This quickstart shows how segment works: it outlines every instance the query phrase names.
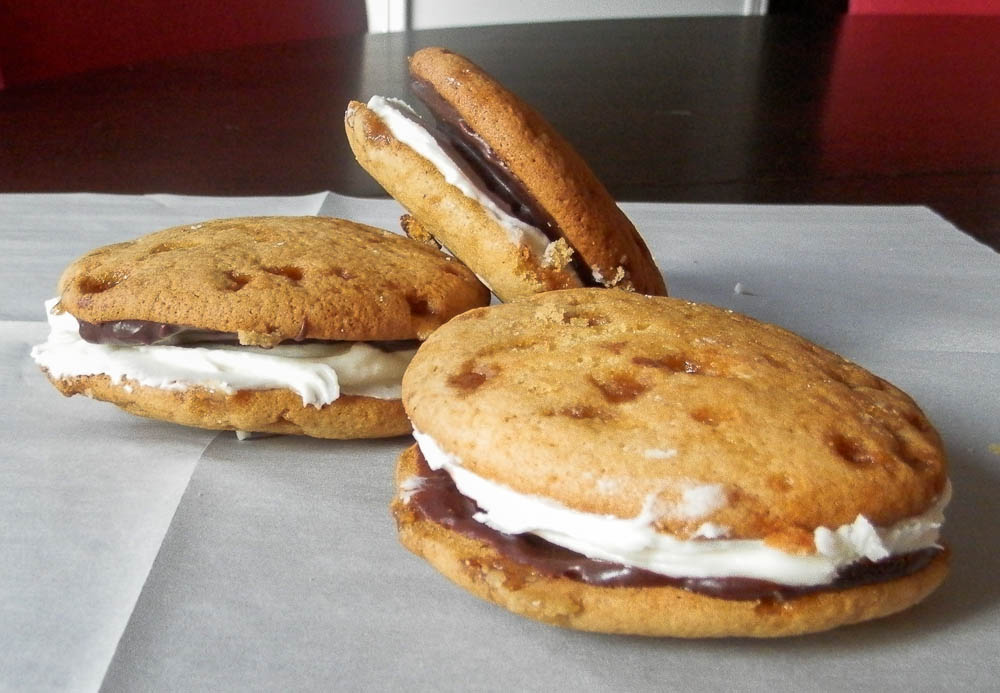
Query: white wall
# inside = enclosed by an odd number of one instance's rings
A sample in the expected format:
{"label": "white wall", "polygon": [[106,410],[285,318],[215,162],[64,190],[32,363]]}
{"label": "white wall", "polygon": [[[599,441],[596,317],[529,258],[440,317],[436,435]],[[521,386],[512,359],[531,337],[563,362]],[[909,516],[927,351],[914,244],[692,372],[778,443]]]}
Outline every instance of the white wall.
{"label": "white wall", "polygon": [[408,17],[414,30],[458,26],[568,20],[573,19],[598,19],[636,17],[700,15],[737,15],[762,14],[766,12],[767,0],[624,0],[612,1],[573,0],[367,0],[369,31],[373,33],[405,30]]}

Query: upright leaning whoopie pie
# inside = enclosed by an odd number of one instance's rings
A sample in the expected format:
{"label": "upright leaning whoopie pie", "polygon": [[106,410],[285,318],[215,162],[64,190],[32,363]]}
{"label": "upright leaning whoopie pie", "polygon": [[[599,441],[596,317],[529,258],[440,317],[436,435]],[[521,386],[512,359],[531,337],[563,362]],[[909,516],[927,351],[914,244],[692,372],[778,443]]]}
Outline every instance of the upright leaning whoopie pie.
{"label": "upright leaning whoopie pie", "polygon": [[348,138],[359,163],[414,216],[418,224],[476,272],[503,301],[547,290],[585,286],[616,287],[647,294],[666,295],[666,284],[641,237],[591,170],[567,141],[533,109],[466,58],[441,48],[424,48],[411,57],[410,68],[416,92],[438,119],[440,132],[431,131],[404,102],[375,96],[366,104],[351,102],[345,117]]}
{"label": "upright leaning whoopie pie", "polygon": [[558,625],[593,631],[672,636],[779,636],[812,632],[891,614],[919,602],[938,586],[947,572],[947,553],[938,538],[950,490],[940,438],[917,406],[899,389],[844,359],[778,327],[706,305],[616,291],[581,289],[546,293],[517,302],[470,311],[443,326],[423,344],[403,377],[403,399],[418,441],[399,458],[394,510],[402,543],[463,588],[525,616]]}
{"label": "upright leaning whoopie pie", "polygon": [[115,404],[135,414],[203,428],[256,432],[297,433],[326,438],[394,436],[410,431],[400,400],[400,377],[421,340],[454,315],[489,302],[489,293],[466,267],[441,252],[398,235],[340,219],[320,217],[255,217],[217,220],[169,229],[89,252],[68,266],[59,282],[60,296],[47,304],[52,334],[31,353],[53,384],[65,395],[83,394]]}

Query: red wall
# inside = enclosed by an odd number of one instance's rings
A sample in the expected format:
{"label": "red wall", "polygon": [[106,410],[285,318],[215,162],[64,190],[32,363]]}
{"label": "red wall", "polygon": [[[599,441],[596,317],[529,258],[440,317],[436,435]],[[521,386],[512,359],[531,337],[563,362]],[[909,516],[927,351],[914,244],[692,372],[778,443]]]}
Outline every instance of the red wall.
{"label": "red wall", "polygon": [[850,13],[855,14],[1000,14],[1000,0],[850,0]]}
{"label": "red wall", "polygon": [[365,1],[335,0],[0,0],[0,88],[55,76],[160,57],[247,45],[311,38],[365,31]]}
{"label": "red wall", "polygon": [[[821,133],[822,169],[827,175],[844,177],[892,174],[904,171],[940,175],[968,168],[971,161],[983,166],[996,166],[1000,147],[1000,102],[996,87],[1000,66],[1000,55],[995,42],[998,20],[967,17],[956,19],[967,28],[955,34],[939,30],[937,17],[911,17],[890,26],[874,17],[854,16],[846,18],[851,30],[843,32],[838,41],[824,108]],[[970,131],[968,123],[980,123],[980,127]]]}

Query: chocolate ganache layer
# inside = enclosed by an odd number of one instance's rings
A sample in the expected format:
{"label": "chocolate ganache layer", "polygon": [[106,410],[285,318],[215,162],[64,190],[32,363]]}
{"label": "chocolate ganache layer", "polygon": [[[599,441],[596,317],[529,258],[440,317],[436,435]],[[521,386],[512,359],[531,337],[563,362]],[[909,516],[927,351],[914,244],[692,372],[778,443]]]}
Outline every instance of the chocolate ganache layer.
{"label": "chocolate ganache layer", "polygon": [[[98,323],[92,323],[78,320],[80,337],[89,343],[122,346],[190,346],[210,343],[239,344],[238,333],[203,329],[194,327],[140,320],[123,320]],[[366,343],[375,348],[388,352],[416,349],[420,344],[419,340],[367,341]],[[324,342],[324,340],[294,339],[282,343],[298,344]],[[331,340],[325,343],[335,343]]]}
{"label": "chocolate ganache layer", "polygon": [[[459,114],[454,107],[443,98],[430,83],[416,78],[411,84],[413,90],[435,118],[438,129],[445,140],[477,175],[486,189],[502,209],[517,219],[540,230],[551,241],[563,240],[572,246],[553,217],[544,209],[526,187],[509,169],[485,140],[477,134]],[[599,286],[590,270],[586,268],[578,252],[574,252],[570,263],[582,282],[588,286]]]}
{"label": "chocolate ganache layer", "polygon": [[456,111],[453,106],[442,98],[430,83],[420,80],[413,80],[412,90],[424,103],[435,118],[438,128],[445,136],[446,141],[456,149],[481,179],[491,193],[499,198],[505,211],[525,223],[536,227],[552,240],[562,237],[555,220],[543,210],[533,196],[498,157],[490,145],[481,138]]}
{"label": "chocolate ganache layer", "polygon": [[94,323],[79,321],[79,335],[85,341],[97,344],[128,346],[169,345],[179,345],[210,342],[229,343],[238,343],[238,334],[141,320],[122,320],[100,323]]}
{"label": "chocolate ganache layer", "polygon": [[431,470],[418,449],[417,462],[419,478],[407,504],[425,518],[468,537],[488,544],[507,558],[548,577],[562,577],[600,587],[675,587],[717,598],[740,601],[751,600],[785,600],[820,591],[846,589],[900,578],[923,569],[944,549],[937,548],[925,549],[875,562],[863,559],[842,570],[832,584],[812,586],[791,586],[750,578],[690,578],[666,576],[643,569],[591,558],[558,546],[532,534],[509,535],[499,532],[474,519],[473,515],[480,510],[473,500],[461,494],[448,474],[442,470]]}

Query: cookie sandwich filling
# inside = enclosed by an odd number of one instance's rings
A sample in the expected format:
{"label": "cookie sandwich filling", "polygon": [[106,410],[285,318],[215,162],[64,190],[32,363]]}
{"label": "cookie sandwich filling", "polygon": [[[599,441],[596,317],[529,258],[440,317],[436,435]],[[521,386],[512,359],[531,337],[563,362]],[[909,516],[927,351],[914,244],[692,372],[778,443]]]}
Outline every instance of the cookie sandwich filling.
{"label": "cookie sandwich filling", "polygon": [[[95,343],[81,338],[81,324],[72,314],[57,309],[58,297],[45,302],[50,331],[47,341],[32,348],[31,357],[54,378],[105,375],[129,389],[130,383],[167,390],[182,390],[195,387],[231,394],[239,390],[287,389],[299,394],[304,405],[320,408],[344,395],[357,395],[385,399],[400,399],[402,375],[416,351],[416,347],[384,350],[365,342],[312,342],[281,344],[267,348],[212,341],[213,333],[204,331],[188,332],[187,338],[177,339],[175,330],[161,343],[126,345],[119,343]],[[83,333],[89,332],[84,322]]]}
{"label": "cookie sandwich filling", "polygon": [[537,215],[527,212],[532,206],[509,192],[509,187],[496,184],[496,176],[485,175],[484,167],[471,165],[468,147],[463,147],[454,137],[447,140],[428,129],[409,105],[398,99],[374,96],[367,102],[367,107],[377,115],[396,140],[407,146],[434,166],[448,183],[479,204],[506,232],[512,244],[525,247],[543,268],[563,265],[561,269],[580,281],[572,261],[565,265],[565,259],[571,256],[572,251],[552,224],[538,221]]}
{"label": "cookie sandwich filling", "polygon": [[[752,599],[767,596],[793,596],[823,589],[848,587],[905,576],[927,565],[943,548],[938,542],[944,511],[952,493],[949,484],[927,511],[886,527],[875,527],[861,514],[852,523],[833,528],[817,527],[814,531],[815,554],[791,554],[766,545],[763,540],[725,538],[726,529],[707,522],[688,540],[655,531],[654,495],[647,499],[640,513],[632,518],[585,513],[540,496],[525,495],[466,470],[460,458],[443,450],[431,436],[414,430],[414,436],[430,474],[412,478],[403,485],[401,500],[445,521],[535,567],[567,577],[609,586],[671,584],[730,599]],[[420,498],[424,489],[440,483],[442,471],[466,502],[472,522],[463,522],[462,502],[452,497],[444,514],[434,509],[434,498]],[[691,508],[712,511],[714,494],[705,486],[696,488],[684,502]],[[555,562],[545,555],[553,550],[567,555]],[[486,536],[481,527],[500,533],[497,537]],[[539,541],[554,548],[538,547]]]}

